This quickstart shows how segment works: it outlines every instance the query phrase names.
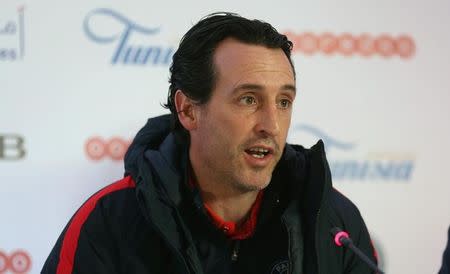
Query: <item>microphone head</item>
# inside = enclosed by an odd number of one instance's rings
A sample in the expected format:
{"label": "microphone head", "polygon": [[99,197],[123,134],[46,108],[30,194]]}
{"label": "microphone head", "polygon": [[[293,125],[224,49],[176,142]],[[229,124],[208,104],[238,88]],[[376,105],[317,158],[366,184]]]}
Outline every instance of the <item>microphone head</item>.
{"label": "microphone head", "polygon": [[384,274],[384,272],[379,269],[376,264],[375,264],[360,250],[355,246],[354,246],[349,234],[338,227],[333,227],[330,231],[334,239],[334,243],[339,247],[343,246],[347,248],[350,248],[357,256],[358,257],[366,263],[367,263],[370,268],[376,272],[374,273]]}
{"label": "microphone head", "polygon": [[349,239],[349,234],[338,227],[335,227],[330,230],[330,232],[334,238],[334,242],[338,247],[342,246],[345,244],[343,240]]}

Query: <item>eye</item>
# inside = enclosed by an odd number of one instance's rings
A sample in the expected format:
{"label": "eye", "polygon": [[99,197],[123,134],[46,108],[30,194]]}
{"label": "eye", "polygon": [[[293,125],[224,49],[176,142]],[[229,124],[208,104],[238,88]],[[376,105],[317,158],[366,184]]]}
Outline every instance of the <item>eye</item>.
{"label": "eye", "polygon": [[289,99],[281,99],[279,102],[279,107],[283,109],[287,109],[291,107],[292,103]]}
{"label": "eye", "polygon": [[247,105],[254,105],[256,104],[256,100],[255,97],[249,95],[245,95],[245,96],[240,97],[239,102],[240,104]]}

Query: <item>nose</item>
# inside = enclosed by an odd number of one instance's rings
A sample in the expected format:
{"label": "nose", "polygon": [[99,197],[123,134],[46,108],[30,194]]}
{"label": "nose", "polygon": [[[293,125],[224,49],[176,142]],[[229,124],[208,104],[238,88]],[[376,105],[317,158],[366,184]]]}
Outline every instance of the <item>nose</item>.
{"label": "nose", "polygon": [[280,131],[279,119],[280,119],[279,115],[279,111],[276,105],[270,105],[268,104],[261,109],[258,118],[258,122],[255,128],[255,129],[259,135],[261,135],[265,137],[272,137],[278,135]]}

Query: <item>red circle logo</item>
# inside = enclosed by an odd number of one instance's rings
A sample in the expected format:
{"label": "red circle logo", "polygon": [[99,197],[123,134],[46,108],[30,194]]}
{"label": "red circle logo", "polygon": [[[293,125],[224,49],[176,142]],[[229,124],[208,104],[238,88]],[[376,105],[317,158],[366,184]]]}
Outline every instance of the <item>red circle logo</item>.
{"label": "red circle logo", "polygon": [[5,273],[9,268],[9,259],[7,255],[1,251],[0,252],[0,273]]}
{"label": "red circle logo", "polygon": [[99,137],[93,137],[89,139],[88,140],[85,145],[85,150],[87,154],[92,160],[96,160],[97,161],[101,159],[105,156],[106,151],[105,150],[105,144],[103,139]]}
{"label": "red circle logo", "polygon": [[399,37],[395,40],[395,44],[396,50],[399,56],[403,58],[410,58],[415,52],[415,45],[413,39],[408,36],[404,35]]}
{"label": "red circle logo", "polygon": [[301,36],[301,38],[296,42],[300,43],[298,45],[301,51],[302,51],[305,53],[310,55],[316,52],[318,48],[318,41],[317,37],[314,34],[310,33],[306,33]]}
{"label": "red circle logo", "polygon": [[308,32],[298,34],[291,32],[285,32],[286,36],[294,43],[293,52],[299,51],[307,55],[311,55],[318,52],[328,55],[337,53],[346,56],[350,56],[356,54],[365,57],[376,55],[387,58],[397,55],[404,59],[410,58],[415,54],[416,46],[413,38],[407,35],[402,35],[396,38],[386,34],[376,36],[365,33],[358,35],[353,35],[348,33],[344,33],[338,36],[328,32],[318,35]]}
{"label": "red circle logo", "polygon": [[334,54],[338,46],[338,42],[336,36],[330,33],[323,33],[319,38],[319,49],[326,54]]}
{"label": "red circle logo", "polygon": [[350,56],[351,55],[355,52],[356,48],[356,42],[352,35],[346,33],[341,35],[338,38],[338,51],[342,54],[346,56]]}
{"label": "red circle logo", "polygon": [[382,35],[375,40],[375,47],[377,52],[382,56],[387,58],[390,57],[396,53],[396,48],[393,40],[390,36],[386,35]]}
{"label": "red circle logo", "polygon": [[115,138],[110,139],[106,146],[107,146],[107,150],[108,154],[112,159],[117,161],[123,159],[128,147],[127,143],[122,139],[120,138],[115,137]]}
{"label": "red circle logo", "polygon": [[11,272],[15,274],[24,274],[29,272],[32,264],[31,259],[27,252],[20,250],[18,250],[14,252],[9,256],[0,250],[0,272],[1,274],[5,273],[9,270]]}
{"label": "red circle logo", "polygon": [[108,157],[115,161],[119,161],[123,159],[128,148],[130,144],[129,141],[122,138],[116,137],[106,140],[100,137],[92,137],[87,140],[85,144],[85,151],[88,157],[94,161],[98,161],[106,157]]}
{"label": "red circle logo", "polygon": [[31,266],[31,260],[27,253],[23,252],[25,251],[18,251],[14,252],[10,257],[10,269],[14,272],[18,274],[26,273],[30,270]]}
{"label": "red circle logo", "polygon": [[373,55],[375,51],[374,40],[370,35],[366,34],[363,34],[358,37],[356,45],[357,50],[362,56],[366,56],[367,57]]}

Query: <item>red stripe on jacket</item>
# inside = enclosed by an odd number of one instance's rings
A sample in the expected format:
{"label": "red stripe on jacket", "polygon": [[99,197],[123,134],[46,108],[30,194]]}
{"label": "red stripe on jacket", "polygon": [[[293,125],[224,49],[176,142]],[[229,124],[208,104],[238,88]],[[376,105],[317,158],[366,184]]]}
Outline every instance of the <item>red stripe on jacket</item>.
{"label": "red stripe on jacket", "polygon": [[135,183],[130,175],[124,178],[102,189],[87,200],[74,216],[65,234],[63,241],[56,273],[59,274],[70,274],[72,273],[75,254],[78,245],[78,241],[81,229],[89,216],[96,206],[97,202],[103,197],[113,192],[128,188],[132,188],[135,187]]}

